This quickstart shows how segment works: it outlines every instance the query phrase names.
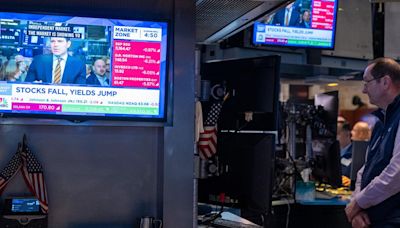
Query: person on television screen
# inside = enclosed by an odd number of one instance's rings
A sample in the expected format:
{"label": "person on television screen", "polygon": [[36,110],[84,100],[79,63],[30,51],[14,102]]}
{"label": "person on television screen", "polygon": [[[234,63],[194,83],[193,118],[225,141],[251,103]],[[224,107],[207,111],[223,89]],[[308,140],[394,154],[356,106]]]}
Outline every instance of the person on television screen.
{"label": "person on television screen", "polygon": [[69,39],[61,37],[51,37],[50,41],[50,45],[52,54],[47,54],[35,56],[29,68],[25,81],[28,82],[37,82],[58,84],[62,83],[73,84],[86,84],[86,70],[85,63],[79,58],[68,55],[68,49],[71,45],[71,41]]}
{"label": "person on television screen", "polygon": [[111,58],[108,57],[104,58],[104,60],[106,64],[106,75],[109,79],[111,74],[110,73],[111,68],[110,67],[110,59]]}
{"label": "person on television screen", "polygon": [[287,26],[295,26],[299,24],[300,19],[300,15],[299,11],[294,2],[288,4],[285,8],[280,10],[274,15],[273,22],[274,25]]}
{"label": "person on television screen", "polygon": [[4,80],[12,82],[15,82],[20,81],[20,78],[23,72],[20,70],[20,66],[18,62],[14,59],[9,59],[4,65],[4,69],[2,73],[4,76]]}
{"label": "person on television screen", "polygon": [[394,59],[382,57],[376,59],[369,63],[364,72],[363,79],[364,83],[363,92],[367,94],[371,103],[381,108],[376,114],[380,120],[375,124],[369,144],[364,166],[360,169],[357,175],[356,187],[350,202],[346,207],[345,211],[349,222],[351,222],[353,227],[400,227],[400,130],[399,126],[400,116],[400,66]]}
{"label": "person on television screen", "polygon": [[342,171],[342,175],[348,177],[350,177],[351,167],[352,149],[351,136],[351,129],[350,125],[342,116],[338,117],[337,132],[337,140],[339,141],[340,149],[340,154]]}
{"label": "person on television screen", "polygon": [[98,59],[94,62],[93,66],[93,70],[87,78],[86,80],[86,84],[93,85],[109,86],[109,79],[106,75],[106,62],[102,59]]}
{"label": "person on television screen", "polygon": [[311,14],[310,10],[307,9],[306,11],[305,9],[301,16],[301,19],[297,27],[310,28],[311,26],[311,22],[310,24],[311,18]]}

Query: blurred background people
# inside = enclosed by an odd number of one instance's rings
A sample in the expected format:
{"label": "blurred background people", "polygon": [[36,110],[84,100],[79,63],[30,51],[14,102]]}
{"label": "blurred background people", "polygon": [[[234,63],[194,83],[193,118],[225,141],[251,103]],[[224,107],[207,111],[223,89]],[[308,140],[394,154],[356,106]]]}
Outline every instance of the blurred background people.
{"label": "blurred background people", "polygon": [[354,141],[369,141],[371,137],[371,131],[367,122],[359,121],[354,125],[352,130],[351,133],[351,139]]}
{"label": "blurred background people", "polygon": [[110,71],[111,71],[110,64],[110,58],[108,57],[107,57],[103,58],[103,59],[106,65],[106,72],[105,74],[108,79],[110,79],[110,74],[111,76]]}
{"label": "blurred background people", "polygon": [[16,64],[17,62],[18,67],[21,72],[21,74],[19,78],[19,81],[24,82],[27,75],[28,67],[27,61],[23,55],[16,55],[15,58]]}
{"label": "blurred background people", "polygon": [[22,73],[16,60],[14,59],[10,59],[4,64],[2,73],[4,78],[4,80],[13,82],[18,81],[20,81],[20,78]]}
{"label": "blurred background people", "polygon": [[338,117],[337,134],[337,139],[339,142],[341,151],[340,152],[341,163],[342,169],[342,175],[348,177],[350,177],[351,168],[350,164],[351,164],[352,153],[351,134],[351,127],[349,123],[342,117]]}
{"label": "blurred background people", "polygon": [[92,72],[92,66],[90,64],[86,64],[86,78],[88,78]]}

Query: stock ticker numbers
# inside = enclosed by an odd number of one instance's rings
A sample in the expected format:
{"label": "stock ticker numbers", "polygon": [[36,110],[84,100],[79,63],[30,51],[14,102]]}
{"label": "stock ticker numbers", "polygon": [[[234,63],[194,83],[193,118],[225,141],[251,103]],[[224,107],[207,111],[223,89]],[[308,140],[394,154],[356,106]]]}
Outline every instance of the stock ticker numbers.
{"label": "stock ticker numbers", "polygon": [[312,28],[315,29],[321,29],[332,30],[333,28],[334,15],[335,7],[335,2],[333,1],[327,1],[315,0],[314,2],[313,0],[312,15]]}
{"label": "stock ticker numbers", "polygon": [[[113,64],[112,68],[113,74],[113,86],[117,86],[153,88],[159,88],[160,84],[161,44],[157,42],[142,42],[130,41],[114,40]],[[155,35],[149,32],[148,36],[153,36]]]}

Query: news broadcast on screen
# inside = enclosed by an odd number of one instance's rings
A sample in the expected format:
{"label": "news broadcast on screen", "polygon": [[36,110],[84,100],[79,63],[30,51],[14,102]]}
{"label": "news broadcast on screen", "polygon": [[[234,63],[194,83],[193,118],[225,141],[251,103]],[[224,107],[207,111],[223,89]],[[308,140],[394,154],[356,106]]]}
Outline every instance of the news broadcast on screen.
{"label": "news broadcast on screen", "polygon": [[167,22],[158,22],[118,19],[82,17],[63,15],[52,15],[12,12],[0,12],[0,43],[1,47],[0,66],[0,113],[4,115],[22,115],[58,117],[113,119],[140,119],[161,120],[165,119],[165,107],[167,63]]}
{"label": "news broadcast on screen", "polygon": [[338,4],[337,0],[297,0],[292,2],[291,2],[275,11],[266,15],[254,23],[253,44],[258,45],[271,45],[280,46],[303,47],[330,49],[334,49],[337,11]]}

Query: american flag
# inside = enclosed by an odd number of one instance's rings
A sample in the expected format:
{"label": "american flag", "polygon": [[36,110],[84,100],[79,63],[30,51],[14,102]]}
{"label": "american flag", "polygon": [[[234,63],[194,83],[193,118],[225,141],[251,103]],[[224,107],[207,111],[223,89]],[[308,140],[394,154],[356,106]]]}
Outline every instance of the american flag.
{"label": "american flag", "polygon": [[212,105],[209,112],[208,112],[206,120],[204,123],[204,132],[201,132],[200,135],[198,145],[200,157],[203,159],[207,159],[212,157],[217,151],[217,124],[218,118],[222,108],[222,104],[223,103],[220,102],[212,104]]}
{"label": "american flag", "polygon": [[46,186],[43,173],[43,168],[34,155],[30,150],[27,145],[24,145],[21,152],[23,163],[22,171],[24,179],[30,190],[38,199],[42,208],[43,212],[47,213],[48,209],[48,204]]}
{"label": "american flag", "polygon": [[15,175],[20,169],[22,165],[21,157],[20,154],[21,146],[20,144],[17,151],[14,155],[3,170],[0,173],[0,193],[3,191],[7,184]]}

